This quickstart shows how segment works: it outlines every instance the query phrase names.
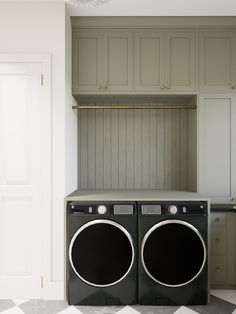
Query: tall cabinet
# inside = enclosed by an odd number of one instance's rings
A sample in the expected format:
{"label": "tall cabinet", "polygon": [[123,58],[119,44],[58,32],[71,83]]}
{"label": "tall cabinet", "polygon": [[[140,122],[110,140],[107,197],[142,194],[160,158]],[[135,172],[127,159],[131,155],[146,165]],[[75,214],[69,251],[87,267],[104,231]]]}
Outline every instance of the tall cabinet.
{"label": "tall cabinet", "polygon": [[199,171],[198,176],[199,180],[199,184],[198,188],[199,192],[209,196],[214,203],[224,203],[235,202],[236,194],[236,163],[235,165],[236,156],[236,95],[217,95],[212,94],[208,95],[201,95],[199,103],[199,115],[198,119],[199,123]]}

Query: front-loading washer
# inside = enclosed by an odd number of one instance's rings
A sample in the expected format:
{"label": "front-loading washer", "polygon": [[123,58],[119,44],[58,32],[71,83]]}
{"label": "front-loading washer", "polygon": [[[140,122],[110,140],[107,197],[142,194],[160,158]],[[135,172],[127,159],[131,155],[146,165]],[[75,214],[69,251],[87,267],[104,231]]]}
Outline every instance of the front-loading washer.
{"label": "front-loading washer", "polygon": [[68,303],[72,305],[112,305],[133,304],[137,303],[137,211],[135,202],[101,202],[97,203],[91,202],[76,202],[75,201],[67,203],[66,243],[66,294]]}
{"label": "front-loading washer", "polygon": [[186,305],[207,304],[209,297],[208,264],[208,203],[204,201],[178,201],[177,203],[172,201],[159,201],[155,202],[147,202],[139,203],[138,207],[139,249],[139,277],[138,300],[139,304],[150,305]]}

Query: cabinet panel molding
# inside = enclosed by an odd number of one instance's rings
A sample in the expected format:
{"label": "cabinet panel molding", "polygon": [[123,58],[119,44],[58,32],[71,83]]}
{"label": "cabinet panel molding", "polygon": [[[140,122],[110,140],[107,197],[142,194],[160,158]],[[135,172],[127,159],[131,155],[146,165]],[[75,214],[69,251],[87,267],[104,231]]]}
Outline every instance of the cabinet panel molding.
{"label": "cabinet panel molding", "polygon": [[167,85],[170,89],[170,91],[195,91],[195,86],[196,82],[195,78],[196,70],[196,39],[195,32],[181,32],[183,33],[175,32],[167,32],[165,35],[165,45],[166,57],[165,62],[166,66],[165,71],[165,81]]}
{"label": "cabinet panel molding", "polygon": [[73,56],[72,60],[73,64],[72,68],[73,86],[73,92],[77,92],[84,91],[88,92],[93,91],[97,91],[101,88],[102,80],[102,38],[100,32],[80,32],[76,31],[78,32],[73,32]]}
{"label": "cabinet panel molding", "polygon": [[102,88],[109,92],[114,91],[132,91],[132,33],[127,31],[125,32],[119,32],[113,32],[103,33],[103,84]]}
{"label": "cabinet panel molding", "polygon": [[236,32],[200,32],[199,37],[199,87],[200,91],[213,92],[218,92],[216,93],[225,92],[229,93],[233,92],[236,87],[236,62],[235,58],[236,52]]}
{"label": "cabinet panel molding", "polygon": [[161,32],[138,32],[134,34],[134,51],[135,67],[134,72],[135,86],[135,90],[140,91],[161,91],[161,87],[164,83],[164,61],[163,63],[164,55],[164,34]]}

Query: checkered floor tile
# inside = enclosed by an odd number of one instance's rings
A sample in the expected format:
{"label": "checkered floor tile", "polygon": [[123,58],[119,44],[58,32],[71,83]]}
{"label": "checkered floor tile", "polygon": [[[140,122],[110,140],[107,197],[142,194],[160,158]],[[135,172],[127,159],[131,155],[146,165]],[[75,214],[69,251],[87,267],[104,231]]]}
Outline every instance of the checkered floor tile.
{"label": "checkered floor tile", "polygon": [[138,305],[132,306],[115,306],[103,307],[81,306],[68,306],[64,301],[42,300],[18,300],[14,299],[0,300],[0,312],[7,314],[236,314],[236,290],[216,290],[212,292],[211,303],[205,306],[188,306],[190,307],[182,306],[144,306]]}

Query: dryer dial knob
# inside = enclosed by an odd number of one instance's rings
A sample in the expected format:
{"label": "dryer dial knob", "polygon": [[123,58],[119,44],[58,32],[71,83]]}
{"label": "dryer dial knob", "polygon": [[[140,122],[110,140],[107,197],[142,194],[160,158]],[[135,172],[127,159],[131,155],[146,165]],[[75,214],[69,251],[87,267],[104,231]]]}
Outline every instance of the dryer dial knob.
{"label": "dryer dial knob", "polygon": [[177,214],[178,210],[177,206],[173,205],[169,206],[168,209],[169,213],[174,215]]}
{"label": "dryer dial knob", "polygon": [[107,210],[107,207],[104,205],[99,205],[97,209],[99,215],[100,214],[106,214]]}

